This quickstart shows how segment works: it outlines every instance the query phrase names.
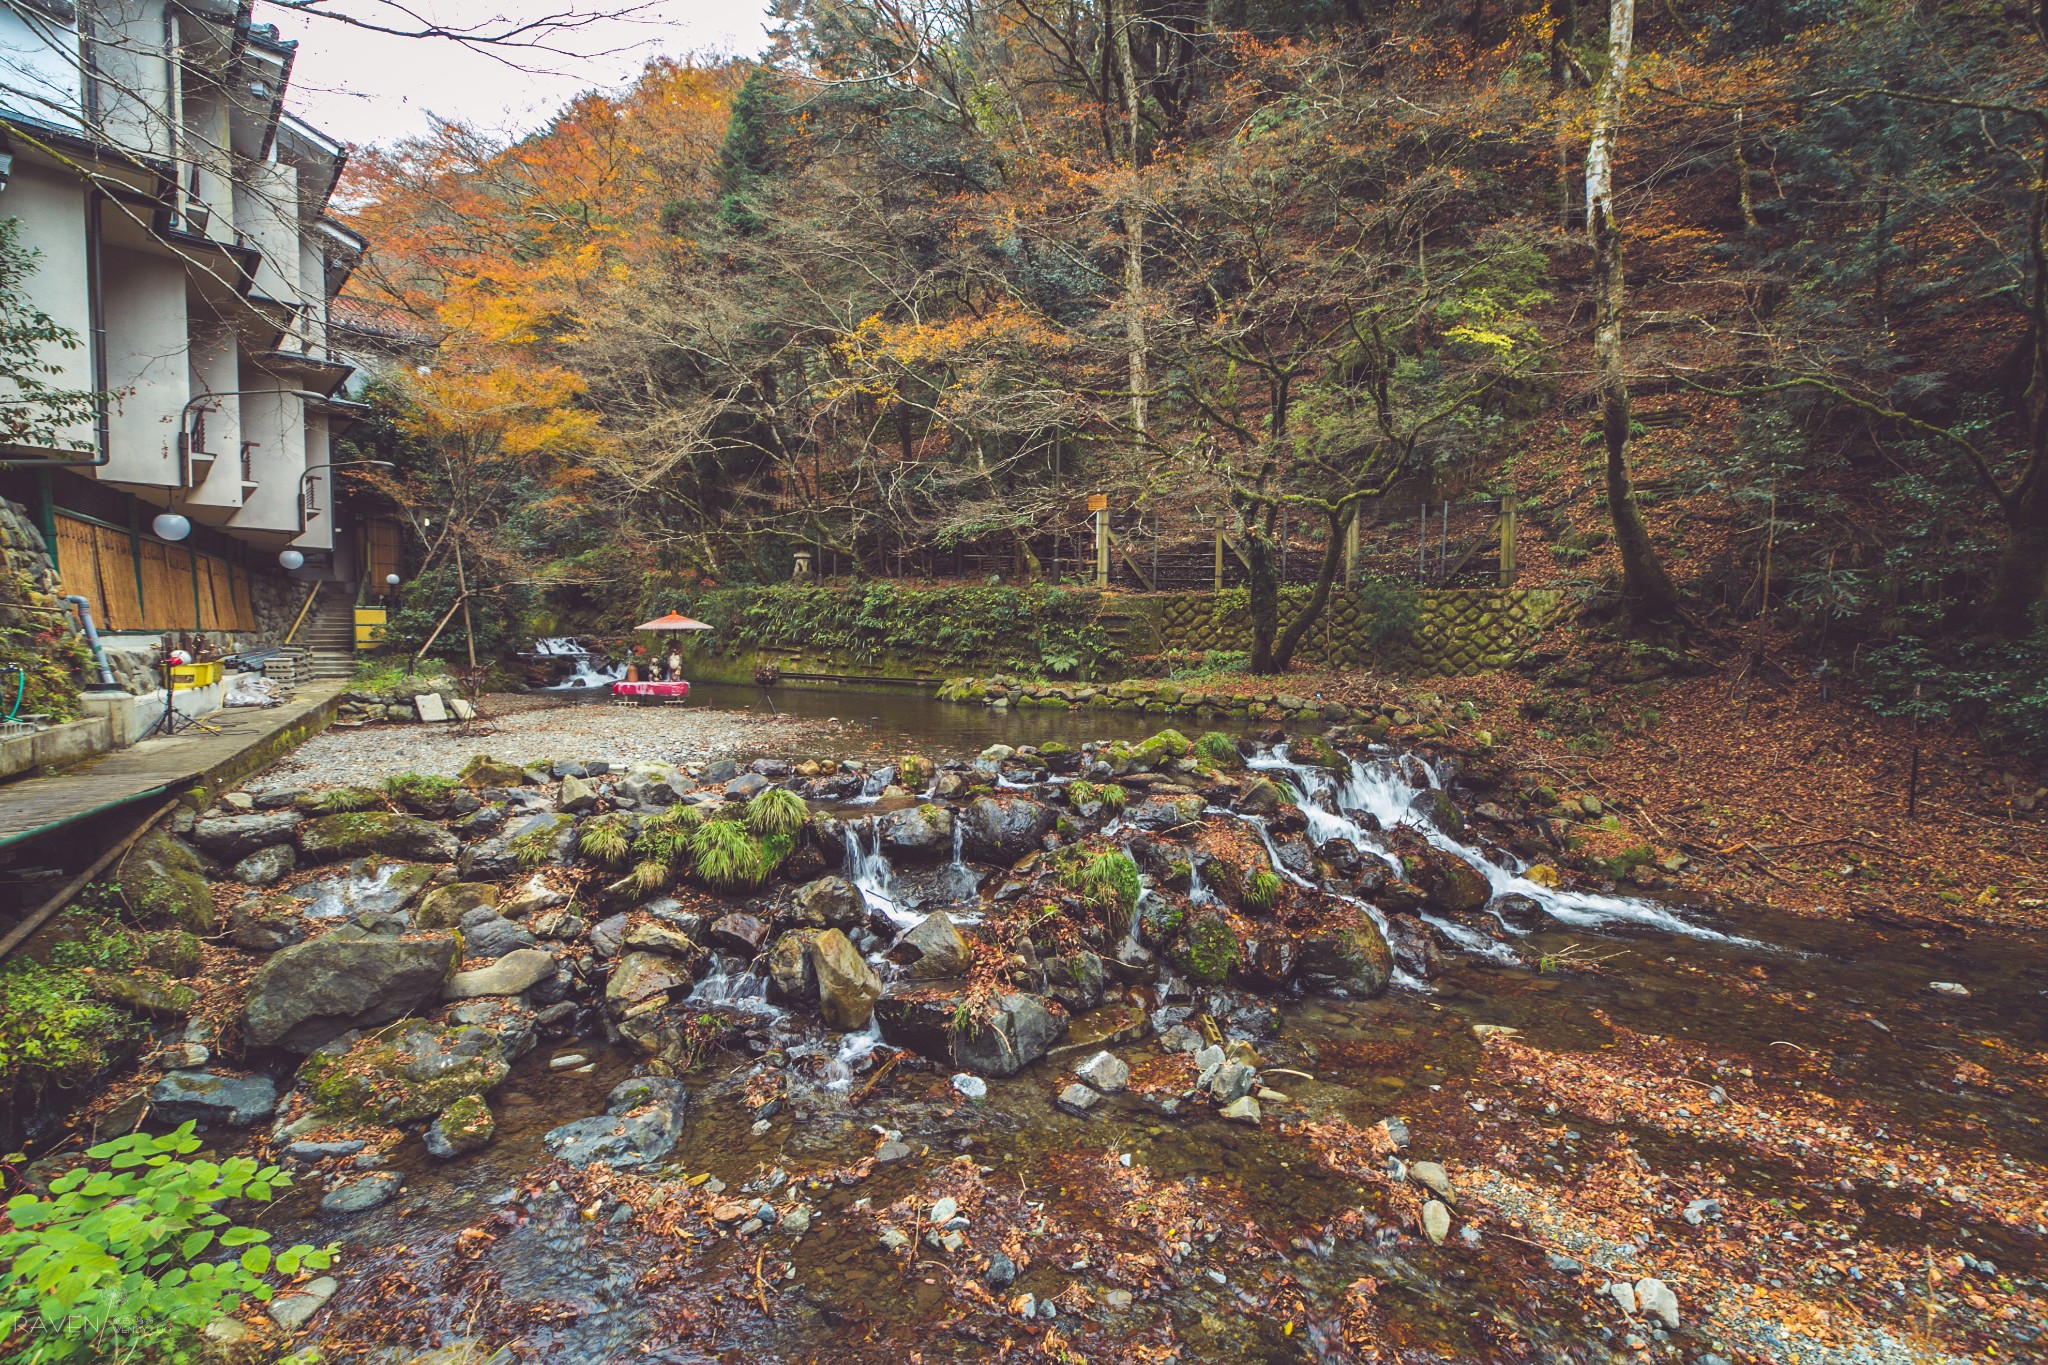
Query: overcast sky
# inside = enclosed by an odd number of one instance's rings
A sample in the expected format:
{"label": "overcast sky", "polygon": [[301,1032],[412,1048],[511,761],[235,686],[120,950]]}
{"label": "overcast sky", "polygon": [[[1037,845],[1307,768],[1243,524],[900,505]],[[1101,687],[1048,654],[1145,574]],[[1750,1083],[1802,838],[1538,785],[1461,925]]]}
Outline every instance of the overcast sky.
{"label": "overcast sky", "polygon": [[[559,40],[576,55],[511,50],[505,54],[516,66],[447,41],[398,38],[295,15],[266,4],[258,5],[258,20],[277,24],[283,36],[300,41],[287,105],[330,135],[355,144],[388,142],[425,130],[429,112],[509,134],[531,130],[583,89],[616,87],[629,81],[651,55],[703,53],[750,56],[762,49],[765,33],[767,0],[656,0],[630,18],[607,21]],[[446,23],[494,13],[522,20],[571,9],[606,8],[603,0],[429,0],[415,8]],[[374,0],[360,0],[355,12],[404,22]]]}

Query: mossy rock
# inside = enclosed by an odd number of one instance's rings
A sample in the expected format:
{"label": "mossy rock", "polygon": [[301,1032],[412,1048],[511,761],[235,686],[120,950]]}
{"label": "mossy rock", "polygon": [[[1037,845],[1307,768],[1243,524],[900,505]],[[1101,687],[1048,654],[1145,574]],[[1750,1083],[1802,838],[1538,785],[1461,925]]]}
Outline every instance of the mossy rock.
{"label": "mossy rock", "polygon": [[936,766],[931,759],[920,755],[907,754],[897,758],[897,783],[912,791],[920,791],[928,787],[936,771]]}
{"label": "mossy rock", "polygon": [[125,974],[98,972],[93,974],[90,990],[95,997],[119,1006],[139,1016],[160,1021],[172,1021],[189,1017],[199,1004],[198,992],[154,969],[145,968]]}
{"label": "mossy rock", "polygon": [[1189,917],[1179,940],[1168,951],[1169,958],[1192,981],[1202,984],[1221,984],[1238,961],[1242,950],[1238,936],[1227,917],[1213,910],[1198,910]]}
{"label": "mossy rock", "polygon": [[188,978],[198,974],[202,965],[202,942],[197,936],[187,930],[166,930],[145,934],[142,939],[143,959],[147,965],[175,978]]}
{"label": "mossy rock", "polygon": [[496,907],[501,892],[495,884],[478,882],[458,882],[433,889],[421,898],[414,911],[414,922],[419,929],[457,928],[463,915],[476,908]]}
{"label": "mossy rock", "polygon": [[477,1150],[488,1144],[495,1133],[495,1119],[487,1104],[479,1095],[463,1095],[444,1109],[425,1135],[426,1146],[433,1155],[446,1158]]}
{"label": "mossy rock", "polygon": [[309,862],[335,861],[375,856],[436,863],[453,861],[460,847],[454,835],[419,817],[382,812],[365,811],[325,816],[305,822],[296,831],[299,851]]}
{"label": "mossy rock", "polygon": [[521,786],[524,779],[524,770],[517,765],[479,754],[473,757],[458,774],[458,781],[472,788],[498,787],[505,788]]}
{"label": "mossy rock", "polygon": [[480,1097],[502,1082],[511,1069],[495,1033],[475,1026],[445,1026],[414,1020],[368,1037],[347,1035],[310,1055],[297,1072],[319,1114],[338,1121],[404,1124],[437,1115],[466,1098]]}
{"label": "mossy rock", "polygon": [[1297,762],[1327,769],[1340,773],[1349,772],[1351,762],[1326,739],[1318,735],[1309,735],[1290,740],[1288,744],[1288,755]]}
{"label": "mossy rock", "polygon": [[1364,923],[1328,929],[1303,942],[1299,975],[1306,986],[1317,992],[1353,998],[1373,997],[1385,990],[1392,977],[1393,961],[1389,946],[1374,925]]}
{"label": "mossy rock", "polygon": [[212,933],[216,926],[216,913],[210,888],[197,855],[182,842],[159,829],[153,829],[139,840],[118,866],[116,886],[123,900],[143,922],[168,922],[197,934]]}
{"label": "mossy rock", "polygon": [[1143,945],[1158,950],[1165,950],[1176,941],[1184,925],[1186,916],[1181,907],[1158,897],[1145,897],[1139,905],[1136,920],[1136,936]]}

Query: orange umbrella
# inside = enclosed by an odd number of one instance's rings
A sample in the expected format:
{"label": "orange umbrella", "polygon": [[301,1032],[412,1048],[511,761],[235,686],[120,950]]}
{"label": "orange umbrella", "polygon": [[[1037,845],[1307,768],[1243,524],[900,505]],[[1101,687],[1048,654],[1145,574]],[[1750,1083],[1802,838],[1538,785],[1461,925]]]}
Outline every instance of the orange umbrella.
{"label": "orange umbrella", "polygon": [[633,629],[641,631],[674,632],[699,631],[714,630],[712,625],[672,612],[639,625]]}

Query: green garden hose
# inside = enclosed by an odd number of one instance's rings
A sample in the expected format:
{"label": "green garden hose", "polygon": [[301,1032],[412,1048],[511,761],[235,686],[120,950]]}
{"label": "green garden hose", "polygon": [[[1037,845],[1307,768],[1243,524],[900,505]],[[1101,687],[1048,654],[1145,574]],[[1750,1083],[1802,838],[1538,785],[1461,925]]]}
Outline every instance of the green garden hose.
{"label": "green garden hose", "polygon": [[26,668],[20,665],[9,665],[17,673],[17,691],[16,696],[7,714],[4,719],[4,723],[12,723],[19,713],[25,694],[26,678]]}

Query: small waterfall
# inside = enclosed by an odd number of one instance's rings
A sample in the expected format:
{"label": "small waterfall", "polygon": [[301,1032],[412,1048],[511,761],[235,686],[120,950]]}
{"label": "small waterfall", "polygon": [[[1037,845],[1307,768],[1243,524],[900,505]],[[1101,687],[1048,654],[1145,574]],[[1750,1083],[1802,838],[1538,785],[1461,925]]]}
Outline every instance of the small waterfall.
{"label": "small waterfall", "polygon": [[882,1043],[879,1022],[871,1017],[866,1028],[842,1035],[836,1050],[822,1062],[816,1073],[816,1080],[823,1088],[834,1091],[843,1091],[851,1087],[856,1075],[856,1067]]}
{"label": "small waterfall", "polygon": [[686,1002],[693,1005],[720,1005],[778,1019],[785,1013],[766,999],[767,975],[754,964],[732,956],[720,955],[714,958],[713,972],[696,982]]}
{"label": "small waterfall", "polygon": [[576,660],[569,676],[561,682],[548,685],[540,690],[586,690],[598,688],[607,688],[613,683],[623,680],[626,673],[626,665],[594,665],[587,656]]}
{"label": "small waterfall", "polygon": [[[1330,771],[1292,761],[1283,748],[1254,755],[1247,764],[1255,770],[1285,773],[1305,796],[1300,808],[1315,842],[1338,837],[1387,861],[1398,874],[1404,870],[1398,857],[1390,852],[1377,834],[1349,817],[1351,813],[1370,815],[1384,829],[1407,827],[1429,843],[1466,861],[1485,877],[1494,896],[1518,894],[1536,901],[1553,919],[1575,927],[1592,928],[1615,923],[1633,924],[1696,938],[1754,946],[1765,945],[1698,925],[1665,906],[1636,897],[1561,890],[1528,880],[1519,867],[1505,868],[1441,830],[1417,811],[1420,797],[1442,786],[1438,774],[1418,756],[1405,754],[1355,761],[1341,782]],[[1510,950],[1482,935],[1471,934],[1471,945],[1439,924],[1448,937],[1474,952],[1496,957]],[[1300,885],[1309,885],[1281,866],[1262,819],[1240,816],[1256,826],[1279,874]],[[1320,808],[1317,798],[1327,798],[1335,811]]]}
{"label": "small waterfall", "polygon": [[911,928],[920,918],[905,906],[895,892],[893,870],[881,849],[880,830],[873,818],[848,822],[843,825],[846,852],[845,875],[860,891],[870,910],[879,912],[899,929]]}
{"label": "small waterfall", "polygon": [[1206,885],[1201,876],[1199,859],[1190,859],[1190,881],[1187,898],[1190,905],[1208,905],[1217,903],[1217,896]]}

